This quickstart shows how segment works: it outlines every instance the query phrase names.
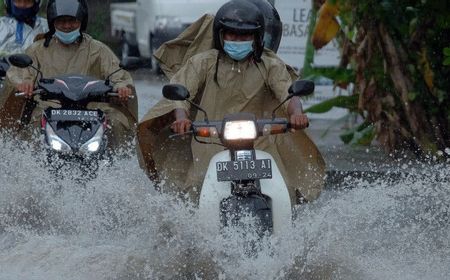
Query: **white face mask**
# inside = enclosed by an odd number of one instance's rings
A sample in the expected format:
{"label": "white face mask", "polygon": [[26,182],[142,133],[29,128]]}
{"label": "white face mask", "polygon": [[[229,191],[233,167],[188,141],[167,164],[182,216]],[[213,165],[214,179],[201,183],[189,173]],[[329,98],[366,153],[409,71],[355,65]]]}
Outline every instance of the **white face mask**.
{"label": "white face mask", "polygon": [[67,44],[68,45],[73,43],[81,36],[80,29],[81,28],[79,28],[75,30],[67,33],[68,32],[64,32],[57,29],[55,31],[55,35],[63,44]]}

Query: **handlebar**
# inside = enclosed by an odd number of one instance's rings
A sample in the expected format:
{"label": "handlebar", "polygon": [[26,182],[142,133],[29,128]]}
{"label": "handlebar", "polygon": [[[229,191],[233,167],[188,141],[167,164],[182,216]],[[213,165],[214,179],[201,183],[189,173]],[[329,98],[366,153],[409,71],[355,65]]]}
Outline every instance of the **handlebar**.
{"label": "handlebar", "polygon": [[[119,97],[119,95],[117,91],[111,91],[113,92],[108,92],[106,95],[109,97]],[[129,94],[128,99],[134,99],[135,97],[134,95],[130,95]]]}
{"label": "handlebar", "polygon": [[[114,92],[110,92],[106,93],[106,96],[111,97],[119,97],[119,96],[118,92],[112,91]],[[37,89],[33,91],[32,96],[44,93],[44,90],[40,89]],[[27,94],[24,92],[18,92],[14,94],[16,95],[14,96],[19,97],[25,97]],[[128,99],[134,99],[135,97],[134,95],[130,95],[129,97],[128,95]]]}
{"label": "handlebar", "polygon": [[[14,94],[16,95],[14,96],[19,97],[24,97],[28,95],[24,92],[18,92]],[[39,94],[41,94],[43,91],[39,89],[35,90],[34,90],[32,94],[32,96]]]}
{"label": "handlebar", "polygon": [[[219,121],[194,121],[192,122],[190,130],[185,133],[181,134],[174,134],[169,136],[170,139],[177,137],[188,135],[192,135],[196,137],[216,138],[220,138],[224,136],[223,120]],[[289,121],[285,118],[277,118],[273,119],[256,119],[256,127],[257,137],[286,133],[290,131],[292,127]]]}
{"label": "handlebar", "polygon": [[[177,136],[181,136],[190,134],[201,137],[219,138],[223,135],[224,131],[223,124],[223,120],[219,121],[196,121],[192,122],[190,131],[183,134],[176,134],[171,136],[172,139]],[[275,119],[260,119],[256,120],[256,124],[257,136],[263,136],[275,134],[286,133],[292,127],[286,118],[277,118]]]}

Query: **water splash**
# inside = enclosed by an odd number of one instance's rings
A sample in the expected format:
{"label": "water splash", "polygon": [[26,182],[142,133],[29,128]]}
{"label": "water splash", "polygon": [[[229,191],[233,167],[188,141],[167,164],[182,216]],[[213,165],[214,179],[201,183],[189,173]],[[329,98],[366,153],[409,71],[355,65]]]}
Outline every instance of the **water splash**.
{"label": "water splash", "polygon": [[194,206],[169,196],[157,193],[139,167],[135,156],[117,158],[112,165],[102,165],[96,178],[83,184],[69,177],[56,180],[39,158],[43,155],[23,143],[3,137],[0,142],[0,193],[0,279],[282,279],[446,279],[450,273],[450,216],[450,182],[450,170],[446,164],[426,164],[417,169],[409,167],[399,180],[378,179],[374,181],[348,177],[342,190],[326,190],[316,202],[297,208],[294,225],[287,225],[280,238],[266,238],[261,241],[258,255],[249,256],[245,246],[244,233],[237,231],[217,236],[210,221],[201,221]]}

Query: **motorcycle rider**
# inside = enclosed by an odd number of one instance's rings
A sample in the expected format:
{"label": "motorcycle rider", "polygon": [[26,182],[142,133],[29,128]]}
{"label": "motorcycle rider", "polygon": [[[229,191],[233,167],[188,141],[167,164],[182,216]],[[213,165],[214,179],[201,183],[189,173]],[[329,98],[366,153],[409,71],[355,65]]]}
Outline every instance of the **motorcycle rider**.
{"label": "motorcycle rider", "polygon": [[4,0],[4,5],[6,9],[7,16],[0,17],[0,96],[3,91],[3,80],[5,73],[9,67],[9,64],[4,56],[14,53],[21,53],[31,44],[37,35],[47,32],[47,23],[44,18],[37,16],[41,4],[41,0]]}
{"label": "motorcycle rider", "polygon": [[[223,5],[217,12],[212,26],[213,48],[190,57],[184,64],[170,79],[170,83],[184,85],[191,94],[191,99],[196,101],[208,114],[209,119],[220,120],[227,114],[239,112],[252,112],[259,118],[270,118],[273,109],[288,96],[288,89],[292,82],[291,76],[282,60],[271,51],[263,47],[265,30],[264,17],[256,5],[248,1],[233,0]],[[303,113],[300,98],[293,97],[284,107],[283,116],[287,117],[296,132],[259,138],[254,148],[269,152],[275,159],[288,185],[291,199],[295,203],[313,200],[319,196],[324,182],[324,161],[315,145],[301,129],[308,127],[308,119]],[[152,119],[162,120],[172,115],[171,128],[177,133],[182,134],[189,131],[191,124],[190,117],[199,120],[203,119],[203,114],[191,115],[189,103],[182,101],[162,101],[153,108],[138,127],[138,135],[141,163],[148,171],[151,178],[155,178],[150,169],[158,164],[157,159],[149,157],[147,153],[158,152],[159,148],[167,154],[172,152],[171,157],[181,161],[187,157],[180,154],[177,158],[177,151],[170,151],[162,145],[168,144],[146,139],[153,137],[150,132],[155,130],[159,121],[152,123]],[[169,188],[188,194],[194,200],[198,199],[201,184],[211,157],[223,149],[216,145],[204,145],[193,140],[190,144],[192,157],[186,161],[191,163],[187,168],[180,168],[175,160],[166,160],[165,167],[161,165],[155,167],[161,172],[178,172],[186,177],[185,182],[172,184]],[[172,63],[170,52],[166,58]]]}
{"label": "motorcycle rider", "polygon": [[[85,33],[88,22],[88,6],[86,0],[49,0],[47,7],[48,32],[26,50],[26,54],[32,58],[34,66],[43,72],[43,77],[51,77],[66,74],[81,74],[103,79],[119,68],[119,60],[107,46]],[[28,67],[23,69],[12,67],[7,74],[7,80],[5,91],[7,97],[0,99],[0,127],[22,128],[29,121],[24,121],[24,115],[31,115],[30,123],[38,127],[42,111],[50,101],[37,101],[37,107],[32,110],[32,114],[26,111],[29,104],[33,102],[32,94],[36,80],[36,71]],[[128,101],[129,96],[134,95],[134,87],[132,79],[129,73],[125,71],[120,71],[111,76],[111,83],[117,91],[120,99],[110,103],[92,103],[87,106],[91,108],[99,108],[106,113],[112,128],[113,137],[110,142],[113,146],[122,143],[121,138],[134,135],[134,130],[137,119],[137,98]],[[15,97],[14,93],[18,91],[26,93],[28,99]]]}
{"label": "motorcycle rider", "polygon": [[0,56],[10,54],[24,52],[27,47],[31,45],[38,34],[46,33],[48,31],[47,20],[37,15],[41,5],[41,0],[4,0],[4,4],[8,15],[0,18]]}

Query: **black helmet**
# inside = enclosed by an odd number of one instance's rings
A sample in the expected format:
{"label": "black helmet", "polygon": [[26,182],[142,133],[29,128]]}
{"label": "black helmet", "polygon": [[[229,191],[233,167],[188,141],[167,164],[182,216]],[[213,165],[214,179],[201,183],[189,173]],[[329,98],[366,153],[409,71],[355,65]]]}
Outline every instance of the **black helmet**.
{"label": "black helmet", "polygon": [[254,48],[253,55],[256,61],[260,61],[264,46],[264,34],[265,26],[264,17],[259,8],[250,2],[249,1],[233,0],[223,5],[217,12],[214,20],[213,29],[213,33],[214,47],[220,51],[224,51],[223,46],[223,38],[222,40],[223,31],[228,31],[239,34],[254,34]]}
{"label": "black helmet", "polygon": [[87,0],[49,0],[47,6],[47,17],[49,32],[45,35],[46,39],[45,46],[49,46],[48,45],[55,31],[54,23],[57,18],[63,16],[69,16],[74,17],[81,22],[80,32],[86,31],[88,20],[88,7]]}
{"label": "black helmet", "polygon": [[282,35],[282,29],[283,29],[281,20],[279,15],[275,7],[271,3],[266,0],[246,0],[251,2],[260,9],[264,17],[265,21],[264,47],[272,50],[276,53],[279,47]]}
{"label": "black helmet", "polygon": [[[17,18],[16,15],[14,15],[12,9],[12,4],[13,6],[12,0],[4,0],[4,4],[8,15],[10,15],[16,17],[17,19],[17,20],[21,21],[25,20],[22,18]],[[39,11],[42,1],[40,0],[34,0],[34,4],[32,8],[32,17],[36,16]]]}

